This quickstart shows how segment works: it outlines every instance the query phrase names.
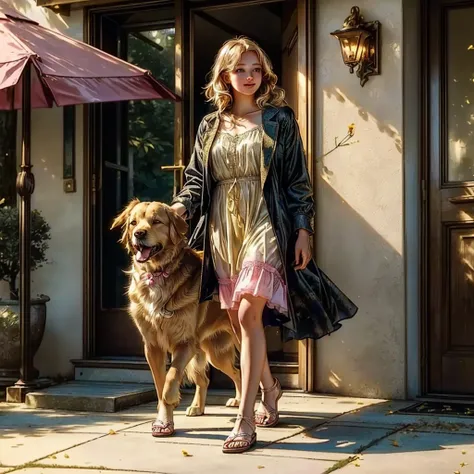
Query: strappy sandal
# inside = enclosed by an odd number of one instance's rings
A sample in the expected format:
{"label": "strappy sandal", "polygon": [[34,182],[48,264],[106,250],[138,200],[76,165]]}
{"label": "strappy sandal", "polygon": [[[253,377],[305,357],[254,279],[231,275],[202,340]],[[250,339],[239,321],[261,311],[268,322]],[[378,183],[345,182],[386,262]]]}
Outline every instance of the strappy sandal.
{"label": "strappy sandal", "polygon": [[168,437],[174,435],[175,432],[174,427],[174,422],[172,421],[164,422],[158,419],[152,423],[152,436],[155,437]]}
{"label": "strappy sandal", "polygon": [[255,414],[255,426],[263,428],[270,428],[275,426],[279,423],[278,401],[282,397],[283,393],[279,380],[276,378],[274,378],[274,384],[271,388],[267,389],[261,389],[261,393],[268,393],[278,389],[278,395],[275,402],[275,408],[270,407],[265,401],[261,400],[261,403],[265,409],[267,413],[259,413],[258,410]]}
{"label": "strappy sandal", "polygon": [[241,453],[245,452],[251,448],[256,444],[257,436],[256,436],[254,420],[249,417],[245,417],[241,415],[237,415],[236,421],[240,420],[246,422],[253,431],[251,434],[240,432],[232,431],[225,441],[222,449],[223,453]]}

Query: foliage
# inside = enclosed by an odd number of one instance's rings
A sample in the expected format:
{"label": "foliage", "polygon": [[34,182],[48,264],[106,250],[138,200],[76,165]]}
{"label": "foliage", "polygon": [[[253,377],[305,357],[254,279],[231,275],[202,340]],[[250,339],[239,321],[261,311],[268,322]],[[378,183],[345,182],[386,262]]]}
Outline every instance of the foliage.
{"label": "foliage", "polygon": [[[157,100],[155,101],[133,101],[129,103],[128,115],[129,121],[129,136],[130,156],[133,166],[133,195],[143,200],[156,200],[166,202],[171,200],[174,181],[173,172],[161,171],[161,166],[174,164],[174,153],[175,107],[173,102],[168,100]],[[175,68],[174,70],[175,38],[174,29],[168,28],[160,30],[140,33],[150,41],[145,41],[132,33],[129,37],[128,44],[128,60],[142,68],[150,70],[153,76],[174,91]],[[150,40],[158,46],[153,47]]]}
{"label": "foliage", "polygon": [[[10,289],[10,297],[13,299],[18,299],[18,289],[16,285],[16,281],[20,270],[20,250],[19,217],[18,209],[5,206],[0,207],[0,279],[8,282]],[[40,268],[47,262],[46,256],[46,252],[49,247],[48,242],[51,238],[49,225],[38,210],[33,210],[31,220],[31,271]]]}
{"label": "foliage", "polygon": [[12,343],[19,341],[20,336],[19,325],[19,314],[13,311],[8,308],[3,308],[3,310],[0,310],[0,334],[9,334],[9,342]]}

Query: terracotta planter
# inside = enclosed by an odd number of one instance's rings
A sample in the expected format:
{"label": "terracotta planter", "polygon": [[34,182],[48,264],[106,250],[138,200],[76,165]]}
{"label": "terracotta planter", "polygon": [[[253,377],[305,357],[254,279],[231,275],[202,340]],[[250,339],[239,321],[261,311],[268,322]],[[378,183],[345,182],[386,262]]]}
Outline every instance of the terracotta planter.
{"label": "terracotta planter", "polygon": [[[19,308],[19,301],[0,299],[0,378],[18,379],[20,375],[21,356],[20,337]],[[33,357],[36,353],[43,339],[46,320],[46,303],[51,299],[43,294],[42,296],[31,300],[30,333],[30,340]]]}

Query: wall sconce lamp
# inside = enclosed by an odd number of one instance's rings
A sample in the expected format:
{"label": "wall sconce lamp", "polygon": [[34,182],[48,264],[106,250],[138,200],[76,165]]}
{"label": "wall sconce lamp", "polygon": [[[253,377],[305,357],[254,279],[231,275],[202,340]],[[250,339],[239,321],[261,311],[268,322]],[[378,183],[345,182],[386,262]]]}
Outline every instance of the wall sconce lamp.
{"label": "wall sconce lamp", "polygon": [[339,39],[343,61],[350,69],[351,75],[354,71],[354,68],[358,66],[356,74],[360,81],[362,88],[368,80],[369,75],[380,75],[380,60],[379,56],[380,44],[380,31],[381,25],[379,21],[368,22],[364,22],[358,6],[352,6],[350,15],[345,20],[342,29],[329,33]]}

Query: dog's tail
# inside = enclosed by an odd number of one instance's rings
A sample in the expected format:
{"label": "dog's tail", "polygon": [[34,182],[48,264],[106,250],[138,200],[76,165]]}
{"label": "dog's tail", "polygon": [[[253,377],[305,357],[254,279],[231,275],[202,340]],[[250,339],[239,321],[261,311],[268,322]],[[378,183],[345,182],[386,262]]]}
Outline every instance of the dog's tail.
{"label": "dog's tail", "polygon": [[188,387],[191,385],[199,385],[203,382],[207,384],[209,383],[207,372],[208,362],[205,353],[200,349],[197,354],[193,357],[187,366],[185,370],[185,374],[183,382],[183,386]]}

